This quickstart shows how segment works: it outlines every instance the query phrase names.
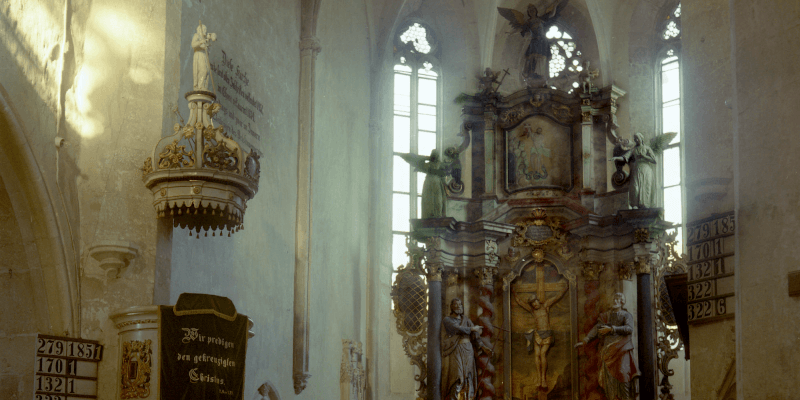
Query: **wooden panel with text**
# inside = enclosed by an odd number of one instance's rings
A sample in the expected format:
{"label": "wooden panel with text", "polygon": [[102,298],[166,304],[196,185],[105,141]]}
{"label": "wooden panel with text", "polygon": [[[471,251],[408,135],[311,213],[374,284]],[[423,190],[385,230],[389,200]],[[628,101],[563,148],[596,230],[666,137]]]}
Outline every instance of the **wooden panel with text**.
{"label": "wooden panel with text", "polygon": [[692,324],[733,317],[735,308],[734,271],[734,250],[735,216],[733,212],[719,214],[688,224],[687,256],[688,272],[687,288],[688,292],[688,322]]}
{"label": "wooden panel with text", "polygon": [[103,346],[96,341],[74,338],[43,335],[39,334],[37,338],[34,373],[34,400],[70,400],[97,399],[97,368],[103,354]]}

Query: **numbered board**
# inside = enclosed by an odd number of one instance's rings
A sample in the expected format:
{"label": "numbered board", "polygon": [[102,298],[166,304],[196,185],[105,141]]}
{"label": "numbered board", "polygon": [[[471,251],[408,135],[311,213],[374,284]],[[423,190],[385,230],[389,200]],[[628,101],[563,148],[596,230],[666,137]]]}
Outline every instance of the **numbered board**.
{"label": "numbered board", "polygon": [[97,373],[98,363],[102,358],[104,347],[95,341],[74,338],[43,335],[38,335],[36,346],[36,359],[34,367],[34,400],[80,400],[97,398]]}
{"label": "numbered board", "polygon": [[717,215],[687,225],[688,234],[687,247],[687,285],[688,295],[687,302],[689,323],[699,323],[732,317],[734,313],[734,250],[735,216],[733,212]]}

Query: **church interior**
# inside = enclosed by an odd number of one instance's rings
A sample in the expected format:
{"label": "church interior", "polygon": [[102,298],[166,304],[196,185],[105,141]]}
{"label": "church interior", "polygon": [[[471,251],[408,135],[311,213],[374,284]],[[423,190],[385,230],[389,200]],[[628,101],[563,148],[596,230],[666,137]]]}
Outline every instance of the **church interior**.
{"label": "church interior", "polygon": [[[792,0],[236,0],[5,0],[0,3],[0,249],[0,399],[211,399],[534,400],[665,400],[800,399],[800,248],[793,239],[800,222],[800,161],[791,154],[800,144],[789,115],[800,99],[800,2]],[[207,347],[188,355],[179,343],[205,342]],[[200,329],[186,327],[188,321],[204,321]]]}

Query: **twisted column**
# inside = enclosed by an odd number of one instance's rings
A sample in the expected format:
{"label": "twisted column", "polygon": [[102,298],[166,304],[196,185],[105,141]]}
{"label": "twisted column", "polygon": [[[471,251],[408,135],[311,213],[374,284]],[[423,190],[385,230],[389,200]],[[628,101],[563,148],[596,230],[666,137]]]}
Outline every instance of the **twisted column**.
{"label": "twisted column", "polygon": [[496,373],[494,365],[491,362],[491,357],[494,347],[493,337],[494,329],[493,323],[494,313],[494,308],[492,301],[494,285],[493,278],[497,271],[497,267],[483,267],[475,271],[480,281],[478,301],[478,305],[481,309],[481,314],[478,320],[478,324],[483,327],[481,338],[483,349],[476,358],[478,369],[478,400],[491,400],[495,399],[495,389],[493,385],[493,381]]}

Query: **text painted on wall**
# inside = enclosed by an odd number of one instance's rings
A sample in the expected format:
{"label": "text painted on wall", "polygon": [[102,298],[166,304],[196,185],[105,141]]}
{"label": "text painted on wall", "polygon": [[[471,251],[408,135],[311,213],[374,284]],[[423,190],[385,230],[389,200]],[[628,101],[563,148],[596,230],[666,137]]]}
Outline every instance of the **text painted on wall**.
{"label": "text painted on wall", "polygon": [[252,149],[260,150],[259,145],[261,138],[261,134],[258,129],[259,121],[264,116],[264,108],[263,104],[254,93],[248,71],[238,64],[232,56],[224,50],[220,50],[219,55],[215,61],[210,63],[214,83],[222,109],[215,117],[236,140],[244,142]]}

